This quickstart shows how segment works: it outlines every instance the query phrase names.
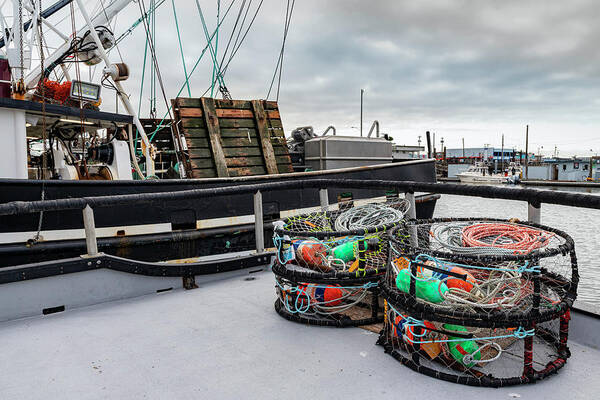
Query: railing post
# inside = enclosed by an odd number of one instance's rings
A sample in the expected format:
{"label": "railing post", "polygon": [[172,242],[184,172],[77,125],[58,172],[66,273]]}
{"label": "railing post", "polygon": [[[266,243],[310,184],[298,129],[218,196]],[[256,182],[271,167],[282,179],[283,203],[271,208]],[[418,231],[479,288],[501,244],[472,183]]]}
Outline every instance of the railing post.
{"label": "railing post", "polygon": [[541,203],[536,203],[528,202],[528,221],[538,224],[541,224]]}
{"label": "railing post", "polygon": [[255,230],[256,250],[258,254],[264,252],[264,237],[263,214],[262,194],[258,190],[254,195],[254,203],[255,225]]}
{"label": "railing post", "polygon": [[416,205],[414,192],[406,192],[405,194],[405,198],[409,203],[409,208],[407,212],[408,217],[411,219],[416,219]]}
{"label": "railing post", "polygon": [[[409,203],[409,208],[406,215],[411,219],[416,219],[416,204],[414,192],[405,192],[405,198]],[[410,241],[411,245],[416,247],[418,244],[417,227],[413,224],[410,228]]]}
{"label": "railing post", "polygon": [[328,197],[328,192],[327,188],[323,188],[319,190],[320,205],[323,212],[327,211],[329,206]]}
{"label": "railing post", "polygon": [[85,233],[86,244],[88,256],[97,256],[98,252],[95,227],[94,214],[93,209],[89,205],[85,205],[87,206],[82,210]]}

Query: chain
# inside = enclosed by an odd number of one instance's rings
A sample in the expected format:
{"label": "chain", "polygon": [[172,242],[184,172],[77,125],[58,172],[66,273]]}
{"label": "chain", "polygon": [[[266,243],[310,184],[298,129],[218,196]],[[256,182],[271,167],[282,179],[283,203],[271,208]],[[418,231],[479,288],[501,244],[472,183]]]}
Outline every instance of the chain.
{"label": "chain", "polygon": [[20,68],[21,74],[20,78],[21,84],[23,84],[24,76],[24,66],[23,43],[23,34],[24,34],[23,30],[22,13],[23,13],[22,8],[22,0],[19,0],[18,6],[19,8],[18,12],[19,26],[19,31],[20,47],[19,45],[20,51]]}

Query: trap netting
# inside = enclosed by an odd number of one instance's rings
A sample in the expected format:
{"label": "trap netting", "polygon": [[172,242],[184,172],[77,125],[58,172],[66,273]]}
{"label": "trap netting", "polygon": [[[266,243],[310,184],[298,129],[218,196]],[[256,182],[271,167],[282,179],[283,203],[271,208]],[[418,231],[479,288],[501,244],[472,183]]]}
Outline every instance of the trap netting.
{"label": "trap netting", "polygon": [[383,320],[378,295],[378,282],[386,267],[389,245],[384,235],[387,230],[399,224],[408,208],[406,200],[396,199],[385,203],[371,203],[355,207],[342,207],[338,210],[312,213],[288,218],[275,224],[273,241],[277,250],[277,256],[273,268],[276,278],[277,299],[275,305],[276,311],[287,319],[316,325],[353,326],[375,323]]}
{"label": "trap netting", "polygon": [[564,366],[570,354],[567,345],[569,310],[557,319],[535,324],[508,326],[485,320],[459,323],[454,321],[448,322],[436,315],[416,316],[386,301],[384,326],[379,339],[379,344],[383,345],[386,351],[403,364],[418,372],[447,381],[475,386],[485,386],[498,387],[534,382],[555,373]]}
{"label": "trap netting", "polygon": [[[566,330],[562,344],[557,321],[565,319],[575,298],[579,278],[573,240],[564,232],[536,224],[490,219],[437,219],[429,220],[407,221],[403,227],[390,230],[390,256],[386,275],[381,285],[382,294],[396,315],[386,321],[386,333],[382,335],[382,342],[389,350],[408,350],[411,356],[423,350],[440,349],[445,356],[430,357],[437,368],[416,364],[411,366],[427,372],[438,371],[434,375],[448,380],[476,385],[495,385],[512,384],[539,379],[563,365],[568,355],[566,348]],[[436,344],[419,342],[417,347],[410,341],[408,346],[393,338],[393,325],[395,321],[402,322],[403,316],[411,323],[417,321],[418,332],[429,332]],[[456,364],[457,353],[470,357],[481,357],[487,352],[495,353],[477,362]],[[526,368],[530,362],[555,365],[547,369]],[[537,346],[534,350],[514,351],[534,342]],[[458,327],[452,336],[448,331],[450,326]],[[533,352],[538,356],[531,361],[526,357]],[[517,360],[516,364],[509,363],[508,359]],[[467,347],[454,345],[464,342]],[[568,322],[562,325],[568,331]]]}

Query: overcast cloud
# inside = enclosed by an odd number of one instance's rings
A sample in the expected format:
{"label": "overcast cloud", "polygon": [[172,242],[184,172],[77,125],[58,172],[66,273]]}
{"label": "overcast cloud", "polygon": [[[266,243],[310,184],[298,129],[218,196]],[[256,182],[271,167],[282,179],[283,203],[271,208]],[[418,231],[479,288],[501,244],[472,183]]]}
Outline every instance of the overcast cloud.
{"label": "overcast cloud", "polygon": [[[534,150],[543,145],[545,154],[551,154],[556,144],[561,155],[600,153],[599,124],[600,57],[596,49],[600,38],[600,26],[597,22],[600,5],[593,0],[549,1],[499,1],[477,0],[415,1],[297,0],[287,42],[279,103],[286,133],[298,126],[313,125],[318,133],[333,123],[341,134],[358,134],[359,116],[360,89],[365,88],[365,130],[375,118],[380,121],[382,129],[402,144],[416,144],[418,136],[430,129],[450,147],[459,147],[463,136],[467,147],[481,146],[485,143],[500,146],[500,134],[505,133],[507,147],[524,148],[525,125],[530,124],[530,148]],[[265,0],[252,29],[225,75],[225,82],[235,99],[265,98],[281,46],[286,0]],[[171,4],[167,0],[157,12],[157,49],[160,67],[169,98],[175,97],[184,80]],[[192,68],[206,42],[194,0],[175,0],[188,70]],[[145,33],[140,25],[119,48],[133,75],[126,84],[134,102],[138,102]],[[199,97],[211,83],[212,65],[208,52],[190,80],[192,96]],[[119,16],[116,33],[121,33],[140,15],[136,2]],[[237,0],[221,29],[220,50],[226,43],[241,1]],[[210,29],[214,29],[216,18],[215,1],[200,1]],[[142,115],[147,114],[148,93],[143,94]],[[229,0],[222,0],[222,10],[229,5]]]}

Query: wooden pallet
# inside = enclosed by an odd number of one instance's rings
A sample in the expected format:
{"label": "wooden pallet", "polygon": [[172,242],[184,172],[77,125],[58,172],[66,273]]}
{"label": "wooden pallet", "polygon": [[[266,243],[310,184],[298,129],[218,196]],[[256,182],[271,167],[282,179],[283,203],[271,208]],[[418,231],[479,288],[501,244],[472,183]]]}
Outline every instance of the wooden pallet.
{"label": "wooden pallet", "polygon": [[180,151],[180,157],[183,161],[187,176],[192,178],[244,176],[293,172],[291,161],[285,139],[277,103],[272,101],[256,100],[249,101],[235,100],[221,100],[210,98],[178,98],[172,101],[177,131],[184,137],[187,148]]}

